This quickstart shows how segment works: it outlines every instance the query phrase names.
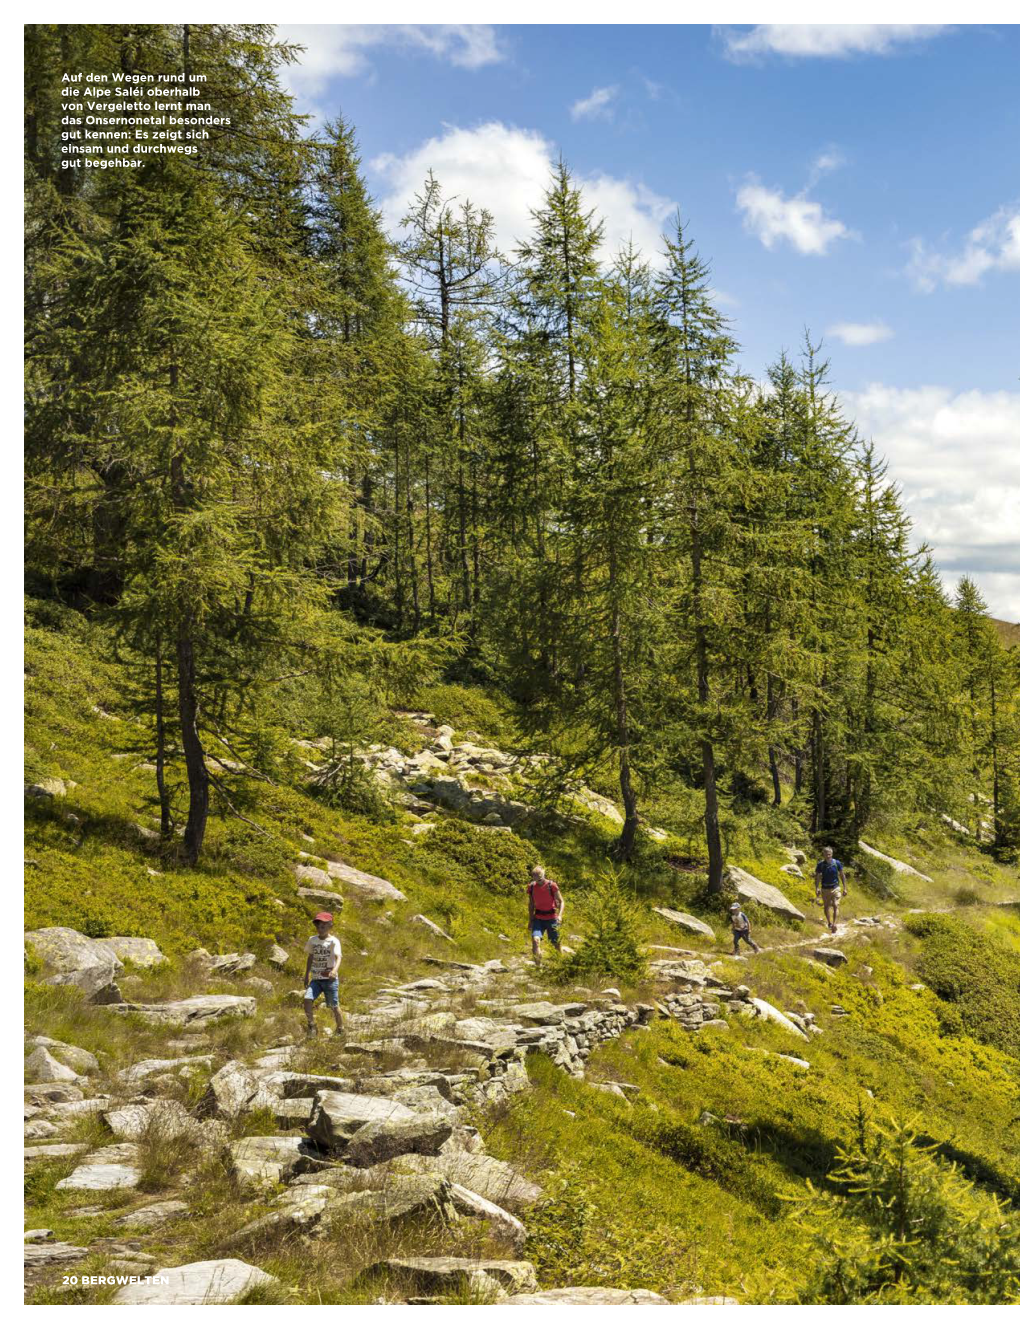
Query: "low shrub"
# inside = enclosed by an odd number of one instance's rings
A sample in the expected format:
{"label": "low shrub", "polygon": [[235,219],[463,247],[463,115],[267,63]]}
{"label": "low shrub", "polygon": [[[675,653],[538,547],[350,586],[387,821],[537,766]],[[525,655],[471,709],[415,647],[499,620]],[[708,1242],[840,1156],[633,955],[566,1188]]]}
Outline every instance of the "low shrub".
{"label": "low shrub", "polygon": [[468,886],[481,887],[502,895],[514,895],[523,892],[533,865],[541,860],[539,852],[528,840],[511,833],[484,830],[452,819],[444,819],[429,833],[423,856],[448,869],[452,868],[457,878]]}

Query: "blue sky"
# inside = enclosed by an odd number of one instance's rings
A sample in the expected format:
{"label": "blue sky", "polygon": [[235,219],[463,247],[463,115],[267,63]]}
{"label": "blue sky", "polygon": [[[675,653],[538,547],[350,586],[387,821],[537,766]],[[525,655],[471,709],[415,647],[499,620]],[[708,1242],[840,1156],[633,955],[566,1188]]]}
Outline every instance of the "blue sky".
{"label": "blue sky", "polygon": [[1020,299],[1020,28],[1008,27],[766,25],[724,29],[696,26],[281,25],[279,32],[308,48],[287,77],[302,107],[320,117],[342,112],[357,128],[370,184],[392,228],[429,165],[451,192],[491,208],[506,249],[525,230],[551,161],[562,151],[615,242],[629,235],[649,251],[678,205],[713,273],[721,304],[734,322],[745,369],[758,376],[781,349],[797,350],[805,327],[825,339],[835,385],[849,411],[886,454],[918,534],[933,544],[947,584],[967,571],[978,581],[993,613],[1020,622],[1020,358],[1017,354]]}

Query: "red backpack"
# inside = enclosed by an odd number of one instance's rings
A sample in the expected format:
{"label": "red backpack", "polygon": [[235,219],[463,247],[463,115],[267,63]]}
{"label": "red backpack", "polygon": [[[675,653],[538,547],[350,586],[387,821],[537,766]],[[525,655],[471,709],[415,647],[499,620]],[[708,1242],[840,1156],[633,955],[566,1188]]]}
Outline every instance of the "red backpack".
{"label": "red backpack", "polygon": [[557,883],[547,878],[541,882],[532,882],[529,886],[529,895],[531,899],[534,916],[538,919],[546,920],[555,919],[557,912],[556,893],[558,889]]}

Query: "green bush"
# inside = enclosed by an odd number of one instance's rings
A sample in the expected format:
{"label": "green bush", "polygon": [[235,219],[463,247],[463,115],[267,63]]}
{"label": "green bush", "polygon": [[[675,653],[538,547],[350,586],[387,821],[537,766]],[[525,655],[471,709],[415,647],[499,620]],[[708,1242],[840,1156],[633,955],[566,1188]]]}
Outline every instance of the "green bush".
{"label": "green bush", "polygon": [[998,1048],[1015,1057],[1020,1057],[1020,954],[981,935],[959,920],[939,914],[927,914],[907,920],[907,929],[920,938],[922,947],[918,974],[938,996],[957,1010],[964,1029],[974,1038]]}
{"label": "green bush", "polygon": [[582,978],[613,977],[633,982],[643,975],[645,968],[636,921],[635,900],[623,890],[616,874],[605,874],[589,896],[584,939],[574,955],[569,956],[563,965],[561,975],[564,980],[574,981]]}
{"label": "green bush", "polygon": [[502,831],[486,830],[452,819],[442,819],[428,835],[424,856],[448,870],[452,868],[457,879],[466,885],[485,888],[501,895],[522,894],[530,876],[530,869],[541,859],[538,850],[527,840],[515,834]]}
{"label": "green bush", "polygon": [[[939,1161],[933,1145],[922,1145],[912,1128],[895,1122],[884,1130],[861,1119],[854,1144],[837,1150],[837,1165],[827,1178],[837,1194],[820,1195],[808,1184],[809,1197],[801,1215],[802,1224],[831,1249],[831,1256],[817,1262],[805,1296],[812,1303],[835,1304],[860,1303],[1014,1303],[1020,1293],[1020,1221],[963,1179],[956,1166]],[[842,1236],[833,1243],[832,1234],[838,1229]]]}

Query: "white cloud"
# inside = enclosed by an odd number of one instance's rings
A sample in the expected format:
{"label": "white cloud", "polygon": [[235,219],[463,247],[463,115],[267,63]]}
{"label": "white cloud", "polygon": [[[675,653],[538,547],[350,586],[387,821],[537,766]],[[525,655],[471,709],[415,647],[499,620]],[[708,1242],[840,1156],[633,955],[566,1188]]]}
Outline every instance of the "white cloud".
{"label": "white cloud", "polygon": [[980,223],[969,232],[962,248],[955,254],[932,251],[919,239],[913,240],[913,254],[907,271],[920,291],[932,292],[940,282],[952,286],[979,284],[984,276],[991,272],[1020,271],[1020,203],[1013,203],[1000,208],[990,217]]}
{"label": "white cloud", "polygon": [[[531,210],[540,207],[558,156],[555,146],[538,131],[522,129],[494,121],[469,129],[446,125],[444,131],[403,156],[385,155],[370,164],[386,183],[382,206],[389,228],[395,229],[430,168],[434,171],[447,198],[467,199],[493,212],[499,246],[508,253],[532,232]],[[583,192],[586,206],[605,219],[605,253],[611,255],[630,239],[653,262],[661,249],[661,236],[678,204],[639,183],[603,174],[574,177]]]}
{"label": "white cloud", "polygon": [[306,49],[299,54],[299,63],[284,68],[283,77],[289,87],[305,104],[309,104],[324,90],[331,77],[363,75],[371,70],[369,52],[380,48],[425,53],[461,68],[474,69],[502,60],[503,56],[492,27],[485,24],[406,25],[398,24],[279,24],[276,28],[278,39],[303,45]]}
{"label": "white cloud", "polygon": [[1020,622],[1020,540],[1017,533],[1017,494],[1020,490],[1020,392],[960,392],[937,386],[901,389],[875,383],[858,393],[839,394],[864,437],[871,437],[889,463],[889,478],[902,486],[904,505],[913,519],[916,539],[930,542],[946,583],[951,587],[963,574],[970,574],[982,590],[994,616]]}
{"label": "white cloud", "polygon": [[606,87],[597,87],[585,98],[580,99],[572,104],[570,110],[571,120],[578,121],[584,119],[611,119],[613,114],[613,103],[618,94],[618,86],[608,86]]}
{"label": "white cloud", "polygon": [[778,190],[768,188],[751,175],[737,192],[737,207],[743,214],[745,228],[758,237],[766,248],[771,249],[781,240],[787,241],[801,254],[824,255],[835,240],[853,237],[854,233],[839,220],[826,215],[821,204],[808,200],[802,194],[787,198]]}
{"label": "white cloud", "polygon": [[772,54],[795,58],[844,58],[856,55],[887,55],[895,53],[900,47],[937,36],[946,30],[946,25],[932,24],[761,24],[746,30],[731,28],[723,30],[726,56],[737,62],[755,60]]}
{"label": "white cloud", "polygon": [[831,326],[826,330],[826,335],[834,337],[848,347],[863,347],[890,339],[894,334],[886,324],[879,322],[869,323],[841,322]]}

